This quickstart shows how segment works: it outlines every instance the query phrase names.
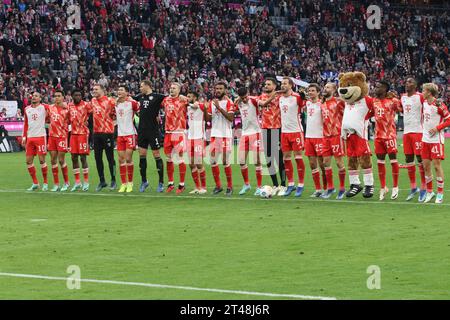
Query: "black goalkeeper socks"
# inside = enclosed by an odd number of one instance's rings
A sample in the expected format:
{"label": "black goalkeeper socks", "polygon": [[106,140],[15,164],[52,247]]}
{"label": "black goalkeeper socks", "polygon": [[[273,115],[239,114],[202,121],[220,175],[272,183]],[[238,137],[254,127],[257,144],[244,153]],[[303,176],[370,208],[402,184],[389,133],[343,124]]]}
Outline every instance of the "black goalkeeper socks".
{"label": "black goalkeeper socks", "polygon": [[147,170],[147,160],[146,156],[141,156],[140,159],[139,165],[140,169],[140,173],[142,180],[142,182],[146,182],[147,180],[146,172]]}
{"label": "black goalkeeper socks", "polygon": [[156,166],[158,173],[159,179],[159,183],[164,183],[164,168],[162,159],[159,157],[157,158],[155,158]]}

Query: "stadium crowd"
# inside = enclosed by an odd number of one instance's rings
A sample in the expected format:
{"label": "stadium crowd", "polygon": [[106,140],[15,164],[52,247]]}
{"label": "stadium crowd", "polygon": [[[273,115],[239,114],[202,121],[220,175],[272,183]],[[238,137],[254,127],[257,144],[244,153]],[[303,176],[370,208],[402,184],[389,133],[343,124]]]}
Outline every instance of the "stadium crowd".
{"label": "stadium crowd", "polygon": [[[212,83],[218,79],[227,79],[233,95],[238,82],[245,83],[252,93],[259,91],[265,74],[288,75],[309,82],[324,83],[335,78],[340,71],[358,70],[366,73],[371,84],[382,78],[392,84],[393,88],[402,93],[406,75],[415,75],[419,83],[430,81],[440,84],[446,103],[450,101],[449,84],[450,80],[448,42],[450,30],[448,10],[419,10],[409,6],[391,7],[386,0],[383,6],[382,30],[368,30],[366,26],[366,1],[331,1],[327,0],[309,1],[233,1],[233,6],[224,1],[187,1],[190,5],[175,5],[171,1],[135,0],[77,1],[81,7],[81,31],[67,30],[67,7],[72,1],[43,1],[3,0],[0,9],[0,99],[17,100],[20,108],[29,103],[29,94],[38,88],[47,102],[55,88],[63,88],[68,94],[75,85],[88,93],[95,81],[114,91],[119,83],[128,82],[132,93],[137,93],[140,79],[151,79],[156,92],[166,92],[171,81],[176,79],[183,84],[182,92],[192,89],[209,98],[212,93]],[[271,16],[284,16],[291,27],[286,31],[272,23]],[[36,64],[31,63],[36,56],[41,58]]]}

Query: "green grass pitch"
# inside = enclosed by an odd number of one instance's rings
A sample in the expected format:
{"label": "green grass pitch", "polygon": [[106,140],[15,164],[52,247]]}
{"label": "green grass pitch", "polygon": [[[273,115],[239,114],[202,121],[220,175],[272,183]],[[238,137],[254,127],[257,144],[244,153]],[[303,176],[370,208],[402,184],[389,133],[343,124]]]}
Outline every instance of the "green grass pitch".
{"label": "green grass pitch", "polygon": [[[313,183],[309,168],[306,175],[306,191],[302,199],[263,199],[236,195],[242,184],[239,166],[233,165],[235,193],[231,198],[220,196],[162,195],[156,194],[156,172],[153,158],[149,156],[149,173],[152,189],[142,195],[136,189],[133,194],[123,195],[109,190],[58,194],[23,191],[32,183],[26,170],[24,153],[0,154],[0,274],[0,299],[279,299],[283,296],[260,296],[235,292],[240,291],[347,299],[448,299],[450,295],[450,202],[439,205],[404,201],[409,188],[406,169],[401,169],[399,200],[378,202],[378,180],[375,168],[376,194],[372,200],[364,200],[360,194],[350,201],[309,199]],[[181,288],[143,286],[117,283],[81,282],[81,289],[69,290],[63,278],[68,277],[67,267],[75,264],[81,269],[81,278],[226,290],[231,292],[188,290]],[[367,289],[367,268],[372,265],[379,266],[381,273],[381,289]],[[64,277],[60,280],[15,277],[6,274],[19,274]],[[98,182],[92,153],[90,160],[91,191]],[[139,185],[138,157],[135,152],[135,185]],[[188,169],[186,177],[188,192],[193,184]],[[209,166],[207,170],[209,192],[213,184]],[[444,162],[446,178],[450,178],[450,163]],[[254,167],[250,165],[250,177],[254,183]],[[263,184],[269,184],[270,178],[265,175]],[[391,167],[387,164],[389,187]],[[399,161],[405,162],[400,148]],[[49,171],[49,183],[53,179]],[[223,182],[225,177],[221,168]]]}

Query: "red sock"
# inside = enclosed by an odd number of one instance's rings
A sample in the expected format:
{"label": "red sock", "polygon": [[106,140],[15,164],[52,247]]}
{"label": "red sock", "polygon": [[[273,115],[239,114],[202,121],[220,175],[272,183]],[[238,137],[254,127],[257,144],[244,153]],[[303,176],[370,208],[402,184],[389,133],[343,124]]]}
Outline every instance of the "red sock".
{"label": "red sock", "polygon": [[303,160],[301,156],[297,156],[295,159],[296,163],[298,176],[299,182],[298,181],[299,186],[303,186],[304,185],[305,169],[305,165]]}
{"label": "red sock", "polygon": [[322,177],[323,189],[324,190],[328,190],[328,186],[326,173],[324,169],[323,172],[321,168]]}
{"label": "red sock", "polygon": [[244,184],[248,185],[249,183],[248,167],[247,165],[243,165],[242,167],[241,165],[241,172],[244,182]]}
{"label": "red sock", "polygon": [[408,172],[409,179],[410,181],[410,185],[411,189],[415,189],[417,187],[416,180],[416,171],[415,164],[414,162],[412,163],[407,163],[406,165]]}
{"label": "red sock", "polygon": [[428,193],[432,192],[433,190],[433,178],[431,177],[425,176],[426,185],[426,189]]}
{"label": "red sock", "polygon": [[73,171],[75,179],[75,183],[78,184],[80,183],[80,169],[78,168],[74,169],[73,170]]}
{"label": "red sock", "polygon": [[312,175],[316,191],[321,189],[320,178],[320,171],[317,167],[316,169],[312,170]]}
{"label": "red sock", "polygon": [[215,182],[217,188],[219,188],[221,187],[220,172],[219,168],[217,164],[213,165],[211,165],[212,172]]}
{"label": "red sock", "polygon": [[33,164],[32,165],[28,165],[28,171],[32,179],[33,183],[34,184],[38,184],[38,182],[36,174],[36,169]]}
{"label": "red sock", "polygon": [[134,164],[132,163],[128,163],[127,166],[127,172],[128,178],[128,182],[131,183],[133,182],[134,168]]}
{"label": "red sock", "polygon": [[421,189],[424,190],[426,189],[426,180],[425,173],[423,165],[423,163],[420,163],[418,164],[419,170],[421,181]]}
{"label": "red sock", "polygon": [[48,167],[46,163],[45,163],[41,165],[41,169],[43,177],[43,182],[44,184],[48,184],[48,177],[47,179],[48,173]]}
{"label": "red sock", "polygon": [[64,182],[65,184],[69,184],[68,169],[66,162],[61,168],[61,169],[63,176]]}
{"label": "red sock", "polygon": [[200,181],[198,169],[195,167],[191,169],[191,174],[196,187],[196,189],[200,189]]}
{"label": "red sock", "polygon": [[339,169],[338,175],[339,173],[340,189],[340,190],[344,190],[345,188],[346,169],[344,168],[340,169]]}
{"label": "red sock", "polygon": [[206,189],[206,172],[204,168],[199,171],[199,172],[201,187],[202,189]]}
{"label": "red sock", "polygon": [[226,165],[224,169],[226,176],[227,182],[227,186],[228,188],[232,188],[233,187],[232,178],[232,172],[231,165],[229,164],[227,165]]}
{"label": "red sock", "polygon": [[443,193],[444,189],[444,181],[442,177],[436,177],[437,191],[437,193]]}
{"label": "red sock", "polygon": [[333,172],[332,167],[327,167],[325,168],[325,172],[327,183],[327,185],[328,189],[334,189],[333,174]]}
{"label": "red sock", "polygon": [[393,186],[394,188],[398,187],[399,173],[399,165],[397,160],[391,160],[392,173],[393,179]]}
{"label": "red sock", "polygon": [[174,178],[174,165],[172,161],[167,161],[167,168],[168,184],[173,184]]}
{"label": "red sock", "polygon": [[54,183],[55,185],[59,185],[59,178],[58,169],[58,165],[52,165],[52,171]]}
{"label": "red sock", "polygon": [[256,172],[257,186],[259,189],[262,185],[262,168],[261,166],[257,166],[256,168]]}
{"label": "red sock", "polygon": [[381,189],[384,189],[386,186],[386,174],[385,161],[383,160],[378,160],[377,162],[378,168],[378,172],[379,176],[380,184]]}
{"label": "red sock", "polygon": [[289,186],[295,185],[294,184],[294,178],[293,171],[293,167],[291,159],[284,159],[285,173],[288,180],[288,182]]}
{"label": "red sock", "polygon": [[124,162],[123,164],[120,164],[119,169],[120,169],[120,173],[121,183],[124,184],[127,182],[127,176],[126,178],[127,170],[127,166]]}
{"label": "red sock", "polygon": [[180,185],[182,185],[182,187],[185,183],[186,167],[186,165],[183,161],[179,163],[179,169],[180,181]]}
{"label": "red sock", "polygon": [[[89,179],[89,168],[83,168],[83,174],[84,182],[87,183],[88,183]],[[79,168],[78,171],[78,184],[80,181],[79,172]]]}

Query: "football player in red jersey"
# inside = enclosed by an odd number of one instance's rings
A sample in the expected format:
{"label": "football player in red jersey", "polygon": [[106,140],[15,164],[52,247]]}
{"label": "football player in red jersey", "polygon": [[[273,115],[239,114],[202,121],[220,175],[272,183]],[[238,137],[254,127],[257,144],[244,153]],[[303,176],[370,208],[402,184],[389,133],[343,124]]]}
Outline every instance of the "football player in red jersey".
{"label": "football player in red jersey", "polygon": [[[69,110],[67,106],[64,102],[64,92],[61,90],[55,90],[54,95],[54,104],[48,107],[50,125],[49,129],[48,150],[51,156],[52,172],[54,180],[54,186],[51,190],[52,192],[63,191],[67,191],[69,187],[68,169],[65,158],[67,150],[68,129],[69,121]],[[64,180],[64,184],[62,189],[59,184],[58,161],[61,168]]]}
{"label": "football player in red jersey", "polygon": [[166,192],[169,193],[173,191],[174,187],[174,157],[178,156],[179,172],[180,179],[178,188],[175,193],[180,194],[185,190],[185,183],[186,165],[183,157],[186,146],[186,139],[185,134],[187,118],[187,110],[188,102],[186,97],[180,96],[181,86],[180,84],[175,82],[171,84],[169,91],[169,96],[164,98],[161,105],[164,109],[165,119],[164,152],[167,158],[166,162],[168,179],[168,186]]}
{"label": "football player in red jersey", "polygon": [[45,161],[45,158],[47,151],[45,123],[48,113],[48,106],[41,103],[41,95],[38,91],[32,92],[31,105],[26,107],[24,111],[24,127],[22,137],[22,146],[24,146],[26,151],[26,162],[28,170],[33,182],[32,186],[26,191],[32,191],[39,188],[39,184],[36,175],[36,170],[33,163],[35,155],[38,155],[43,177],[43,182],[42,191],[48,191],[48,181],[47,177],[48,173],[48,167]]}
{"label": "football player in red jersey", "polygon": [[[286,181],[286,175],[281,147],[281,114],[279,104],[279,95],[276,95],[277,79],[269,77],[265,79],[264,84],[263,93],[258,97],[260,109],[263,146],[268,170],[274,187],[272,194],[274,195],[278,194],[283,196],[287,192]],[[281,180],[279,185],[277,177],[277,171],[276,164],[278,167],[279,174]]]}
{"label": "football player in red jersey", "polygon": [[323,156],[323,162],[325,169],[325,173],[328,186],[328,191],[321,198],[329,198],[334,193],[335,187],[334,189],[333,173],[331,163],[331,157],[334,156],[338,170],[339,179],[340,183],[339,190],[336,200],[340,200],[344,198],[345,192],[345,185],[346,171],[344,163],[344,157],[345,153],[343,139],[342,141],[341,133],[343,114],[345,108],[345,104],[342,100],[338,100],[335,96],[337,88],[335,83],[329,83],[326,84],[323,90],[323,99],[321,107],[322,109],[324,144],[322,152]]}
{"label": "football player in red jersey", "polygon": [[115,174],[116,170],[116,164],[114,158],[114,131],[115,109],[115,103],[114,99],[106,96],[104,86],[97,84],[93,86],[91,105],[92,105],[93,109],[94,149],[95,160],[100,182],[95,191],[100,191],[107,186],[104,175],[103,152],[104,149],[108,161],[111,178],[110,190],[115,190],[117,186]]}
{"label": "football player in red jersey", "polygon": [[396,115],[401,109],[399,100],[395,98],[389,98],[387,96],[390,86],[387,82],[382,80],[376,83],[374,92],[375,96],[373,100],[373,114],[375,118],[375,139],[374,143],[375,147],[375,153],[377,157],[378,171],[381,186],[379,199],[383,201],[388,190],[386,183],[386,177],[385,158],[388,154],[392,168],[393,184],[391,199],[394,200],[398,198],[398,191],[399,165],[397,159],[397,136],[395,118]]}
{"label": "football player in red jersey", "polygon": [[[93,112],[91,104],[82,100],[82,91],[78,89],[74,89],[72,92],[72,102],[68,104],[71,129],[70,144],[70,150],[72,159],[74,178],[75,176],[75,183],[71,190],[71,192],[79,190],[88,191],[89,189],[89,169],[87,160],[87,156],[90,152],[89,143],[89,129],[87,125],[88,119]],[[82,171],[83,175],[83,184],[81,184],[80,175],[80,164],[79,160],[81,160]]]}

